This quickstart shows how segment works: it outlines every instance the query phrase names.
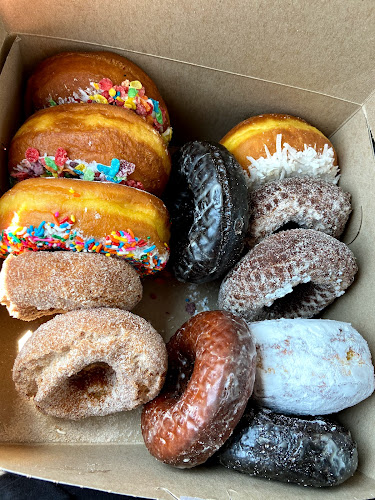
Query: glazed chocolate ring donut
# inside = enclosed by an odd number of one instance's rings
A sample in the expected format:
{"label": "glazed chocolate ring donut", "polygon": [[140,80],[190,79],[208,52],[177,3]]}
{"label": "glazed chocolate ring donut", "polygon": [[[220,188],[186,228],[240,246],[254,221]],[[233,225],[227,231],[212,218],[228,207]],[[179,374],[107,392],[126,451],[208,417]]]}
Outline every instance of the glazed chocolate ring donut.
{"label": "glazed chocolate ring donut", "polygon": [[247,230],[249,216],[248,197],[245,176],[241,167],[230,153],[222,145],[195,141],[186,144],[177,155],[172,174],[167,201],[171,213],[172,225],[171,257],[175,276],[181,281],[200,283],[211,281],[221,276],[236,263],[242,251]]}
{"label": "glazed chocolate ring donut", "polygon": [[157,398],[145,405],[142,415],[142,432],[145,443],[151,454],[159,460],[179,468],[190,468],[205,462],[228,438],[241,417],[253,389],[255,368],[256,352],[249,328],[243,320],[229,313],[221,311],[202,312],[193,317],[178,330],[167,345],[169,367],[166,382],[161,394]]}
{"label": "glazed chocolate ring donut", "polygon": [[344,192],[338,187],[332,183],[312,178],[290,178],[279,181],[271,182],[252,192],[250,200],[251,212],[247,244],[252,247],[262,239],[289,223],[293,222],[300,227],[318,230],[337,238],[341,235],[351,212],[350,194]]}
{"label": "glazed chocolate ring donut", "polygon": [[223,281],[220,288],[218,303],[220,308],[237,314],[249,321],[269,319],[304,317],[309,318],[315,315],[344,293],[347,287],[353,282],[357,267],[353,254],[345,244],[330,236],[318,231],[307,229],[296,229],[277,233],[266,238],[248,252]]}

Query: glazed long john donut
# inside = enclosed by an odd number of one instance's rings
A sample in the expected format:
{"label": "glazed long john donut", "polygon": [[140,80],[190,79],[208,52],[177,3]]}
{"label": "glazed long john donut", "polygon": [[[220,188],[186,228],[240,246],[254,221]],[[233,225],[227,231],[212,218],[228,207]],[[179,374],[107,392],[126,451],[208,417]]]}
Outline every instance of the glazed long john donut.
{"label": "glazed long john donut", "polygon": [[189,468],[203,463],[222,445],[232,432],[242,415],[247,401],[252,392],[254,382],[255,348],[248,326],[243,320],[229,313],[221,311],[211,311],[198,314],[192,318],[179,329],[167,345],[169,370],[163,392],[156,398],[145,406],[142,415],[142,433],[146,445],[152,455],[164,462],[179,468]]}

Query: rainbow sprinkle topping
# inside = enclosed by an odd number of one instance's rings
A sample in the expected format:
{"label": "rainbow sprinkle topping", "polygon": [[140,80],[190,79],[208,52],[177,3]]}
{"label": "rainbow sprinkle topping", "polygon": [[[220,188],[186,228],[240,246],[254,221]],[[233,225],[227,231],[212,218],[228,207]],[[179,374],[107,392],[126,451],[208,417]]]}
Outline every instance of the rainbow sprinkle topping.
{"label": "rainbow sprinkle topping", "polygon": [[139,115],[143,117],[148,121],[152,123],[153,127],[159,132],[167,143],[171,140],[172,132],[171,127],[166,128],[166,111],[160,106],[159,102],[145,95],[145,89],[140,81],[137,80],[133,81],[125,80],[119,85],[114,85],[112,81],[108,78],[104,78],[98,82],[90,82],[91,87],[84,90],[80,88],[78,92],[73,92],[72,97],[63,98],[59,97],[56,103],[50,96],[47,106],[55,106],[59,104],[70,103],[95,103],[110,104],[134,110]]}
{"label": "rainbow sprinkle topping", "polygon": [[4,258],[11,253],[18,255],[25,251],[52,250],[69,250],[77,252],[92,252],[101,253],[109,256],[113,255],[126,259],[142,275],[149,275],[161,270],[165,267],[169,254],[169,247],[165,242],[166,251],[164,255],[159,255],[155,244],[151,244],[149,236],[146,240],[136,237],[131,229],[124,231],[113,231],[100,240],[80,235],[78,231],[73,229],[76,219],[73,215],[59,219],[59,212],[53,214],[54,222],[42,221],[38,227],[31,226],[27,227],[11,226],[1,232],[0,247],[0,256]]}
{"label": "rainbow sprinkle topping", "polygon": [[121,184],[140,189],[144,189],[141,182],[126,178],[133,173],[136,168],[134,164],[122,159],[112,158],[110,166],[105,165],[95,162],[97,161],[87,162],[84,160],[72,160],[68,158],[68,154],[64,148],[59,147],[56,152],[55,156],[41,156],[39,151],[35,148],[28,148],[25,153],[25,158],[11,171],[11,177],[19,181],[29,178],[40,177],[59,177],[76,178],[91,181],[111,182]]}

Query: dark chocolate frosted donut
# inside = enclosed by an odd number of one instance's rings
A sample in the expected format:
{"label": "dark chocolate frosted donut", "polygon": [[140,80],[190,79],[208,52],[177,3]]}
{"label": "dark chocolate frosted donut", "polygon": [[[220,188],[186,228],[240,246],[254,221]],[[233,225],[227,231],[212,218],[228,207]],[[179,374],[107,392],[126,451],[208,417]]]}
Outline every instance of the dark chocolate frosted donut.
{"label": "dark chocolate frosted donut", "polygon": [[167,197],[167,204],[170,210],[172,222],[171,258],[175,276],[182,281],[201,283],[211,281],[223,275],[239,258],[243,248],[249,218],[248,195],[244,173],[241,167],[230,153],[221,145],[212,143],[195,141],[186,144],[176,155]]}
{"label": "dark chocolate frosted donut", "polygon": [[167,345],[169,367],[166,382],[160,395],[145,405],[142,415],[142,432],[145,443],[151,454],[161,461],[180,468],[190,468],[205,462],[228,438],[241,417],[253,389],[255,369],[256,351],[249,328],[243,320],[229,313],[221,311],[202,312],[193,317],[178,330]]}
{"label": "dark chocolate frosted donut", "polygon": [[219,462],[226,467],[254,476],[285,482],[292,482],[300,485],[317,487],[334,486],[342,483],[354,474],[358,464],[358,454],[356,444],[352,438],[350,432],[338,424],[320,417],[314,419],[300,418],[278,414],[266,409],[247,408],[245,413],[234,433],[217,455]]}
{"label": "dark chocolate frosted donut", "polygon": [[317,179],[304,177],[305,178],[290,178],[268,183],[251,193],[250,204],[251,209],[248,237],[248,243],[250,247],[288,223],[294,223],[300,227],[318,230],[337,238],[341,235],[351,212],[350,194],[342,191],[339,187],[332,183]]}
{"label": "dark chocolate frosted donut", "polygon": [[277,233],[266,238],[248,252],[223,281],[220,288],[218,302],[219,308],[230,311],[250,321],[281,318],[312,317],[331,303],[337,297],[343,294],[347,287],[353,282],[357,267],[353,254],[345,244],[332,237],[321,232],[309,229],[296,229]]}

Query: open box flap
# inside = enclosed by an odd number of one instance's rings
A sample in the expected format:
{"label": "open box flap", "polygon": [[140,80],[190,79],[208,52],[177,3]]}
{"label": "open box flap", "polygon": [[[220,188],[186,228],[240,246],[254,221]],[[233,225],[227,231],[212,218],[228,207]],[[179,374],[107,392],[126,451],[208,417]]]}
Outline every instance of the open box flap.
{"label": "open box flap", "polygon": [[374,88],[373,43],[375,16],[373,0],[345,0],[332,0],[328,2],[311,2],[307,0],[295,2],[256,0],[258,1],[237,0],[231,3],[214,0],[206,3],[196,0],[177,2],[170,0],[159,0],[140,5],[126,0],[119,0],[111,7],[100,0],[91,0],[88,5],[76,0],[70,0],[69,4],[42,0],[35,0],[31,10],[29,0],[1,0],[0,11],[8,32],[19,33],[30,33],[98,43],[104,46],[112,46],[213,68],[315,91],[361,104]]}

